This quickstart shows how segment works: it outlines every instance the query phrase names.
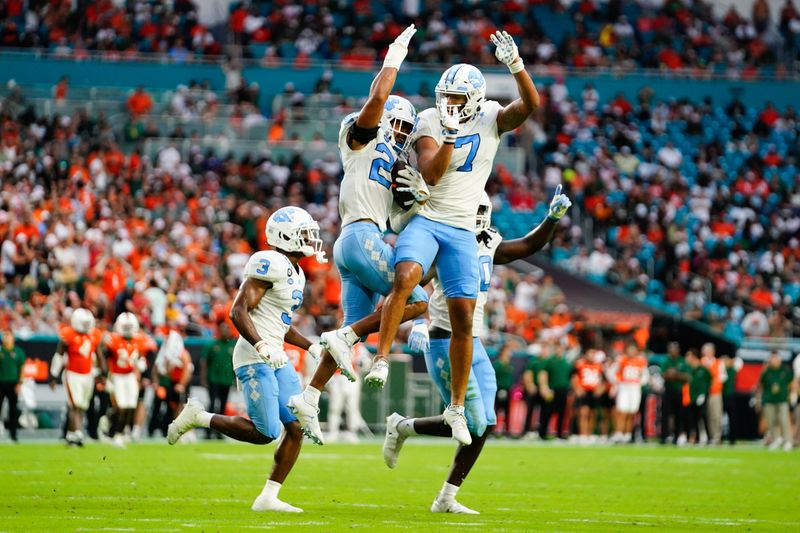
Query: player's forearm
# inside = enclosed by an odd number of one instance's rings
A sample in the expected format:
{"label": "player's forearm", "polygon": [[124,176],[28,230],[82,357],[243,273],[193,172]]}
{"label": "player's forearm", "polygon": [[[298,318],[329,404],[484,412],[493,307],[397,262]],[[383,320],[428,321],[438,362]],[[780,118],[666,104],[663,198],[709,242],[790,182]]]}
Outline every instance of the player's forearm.
{"label": "player's forearm", "polygon": [[526,70],[522,70],[514,75],[520,97],[520,99],[525,105],[524,109],[529,115],[539,107],[540,103],[540,97],[537,89],[532,79]]}
{"label": "player's forearm", "polygon": [[384,105],[392,90],[397,76],[398,69],[390,67],[383,67],[371,84],[370,91],[368,98],[360,113],[356,122],[359,127],[364,128],[373,128],[378,125],[383,114],[384,109]]}
{"label": "player's forearm", "polygon": [[450,163],[454,145],[451,143],[443,143],[436,152],[429,156],[424,156],[420,157],[418,162],[419,170],[427,184],[434,187],[441,179]]}
{"label": "player's forearm", "polygon": [[246,340],[254,347],[261,339],[246,309],[240,306],[233,305],[231,309],[229,317],[240,334]]}
{"label": "player's forearm", "polygon": [[498,119],[498,126],[501,133],[514,130],[525,122],[535,109],[539,108],[540,100],[538,92],[532,80],[524,69],[521,72],[514,74],[520,98],[516,99],[503,109]]}
{"label": "player's forearm", "polygon": [[495,258],[495,264],[501,265],[506,264],[515,260],[528,257],[539,251],[551,241],[558,225],[557,221],[547,218],[523,238],[511,241],[501,243],[498,247]]}
{"label": "player's forearm", "polygon": [[308,350],[313,343],[303,335],[292,325],[287,332],[284,338],[285,342],[304,350]]}

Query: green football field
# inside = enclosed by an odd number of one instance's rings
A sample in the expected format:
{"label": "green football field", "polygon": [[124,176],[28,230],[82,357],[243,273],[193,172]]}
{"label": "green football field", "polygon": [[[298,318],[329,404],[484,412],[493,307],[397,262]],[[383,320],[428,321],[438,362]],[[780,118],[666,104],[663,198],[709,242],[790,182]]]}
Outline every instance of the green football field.
{"label": "green football field", "polygon": [[382,462],[379,442],[318,447],[306,443],[297,465],[281,493],[281,498],[306,510],[298,515],[251,512],[249,507],[264,485],[275,445],[262,447],[230,443],[201,443],[170,447],[156,442],[131,445],[126,451],[98,444],[75,450],[53,442],[0,446],[0,531],[204,531],[262,529],[290,531],[530,531],[709,530],[800,531],[800,453],[769,452],[761,448],[678,449],[653,446],[587,448],[490,440],[474,472],[461,489],[459,501],[482,512],[477,516],[431,514],[428,509],[447,472],[453,446],[447,441],[419,440],[406,443],[397,468],[390,472]]}

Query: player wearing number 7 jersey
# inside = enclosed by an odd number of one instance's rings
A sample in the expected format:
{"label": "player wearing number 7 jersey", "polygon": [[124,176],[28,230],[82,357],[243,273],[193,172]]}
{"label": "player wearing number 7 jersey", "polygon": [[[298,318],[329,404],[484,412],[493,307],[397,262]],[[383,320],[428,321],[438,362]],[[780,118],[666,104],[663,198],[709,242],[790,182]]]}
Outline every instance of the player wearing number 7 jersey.
{"label": "player wearing number 7 jersey", "polygon": [[491,36],[498,60],[506,64],[515,79],[521,97],[503,108],[498,102],[485,100],[486,82],[480,71],[472,65],[458,64],[446,69],[436,87],[436,107],[420,112],[415,141],[419,169],[430,188],[430,199],[399,236],[396,249],[394,286],[383,307],[378,348],[373,368],[364,380],[368,384],[383,386],[388,373],[387,356],[403,317],[405,301],[434,263],[446,297],[452,329],[450,352],[452,387],[450,404],[444,412],[445,421],[452,429],[452,437],[465,446],[472,442],[464,414],[464,402],[473,353],[472,322],[478,287],[478,271],[477,246],[473,231],[476,211],[491,171],[501,135],[520,126],[539,104],[539,95],[520,58],[512,37],[503,31]]}
{"label": "player wearing number 7 jersey", "polygon": [[241,385],[249,418],[207,413],[197,399],[190,399],[181,413],[168,428],[168,443],[173,444],[188,430],[195,427],[209,427],[234,439],[255,444],[267,444],[279,438],[282,425],[285,433],[276,450],[272,472],[263,490],[250,507],[255,511],[303,512],[302,510],[278,499],[278,492],[295,463],[300,451],[303,433],[297,419],[287,408],[288,397],[301,392],[298,375],[284,350],[284,341],[309,352],[315,359],[319,359],[323,348],[314,345],[292,326],[292,314],[302,305],[305,276],[298,263],[303,257],[316,256],[317,260],[325,262],[318,225],[306,211],[297,207],[284,207],[273,213],[266,224],[267,242],[274,250],[258,252],[252,255],[245,266],[243,282],[232,305],[230,317],[241,336],[234,347],[233,368]]}

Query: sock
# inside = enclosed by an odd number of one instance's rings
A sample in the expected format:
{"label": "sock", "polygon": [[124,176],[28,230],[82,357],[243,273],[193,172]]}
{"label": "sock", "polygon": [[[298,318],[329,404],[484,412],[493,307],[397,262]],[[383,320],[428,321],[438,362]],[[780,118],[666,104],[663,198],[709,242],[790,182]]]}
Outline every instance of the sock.
{"label": "sock", "polygon": [[349,325],[345,327],[340,329],[341,336],[352,346],[356,344],[360,339]]}
{"label": "sock", "polygon": [[279,491],[280,491],[282,484],[271,480],[268,480],[265,485],[264,489],[262,491],[262,495],[269,499],[277,499]]}
{"label": "sock", "polygon": [[414,427],[415,418],[407,418],[398,423],[397,429],[400,435],[405,436],[418,435]]}
{"label": "sock", "polygon": [[439,494],[439,499],[445,501],[450,501],[454,500],[457,493],[460,488],[447,482],[445,482]]}
{"label": "sock", "polygon": [[307,403],[314,406],[318,406],[321,392],[315,388],[310,385],[308,385],[305,389],[303,393],[304,398]]}
{"label": "sock", "polygon": [[464,410],[465,410],[464,406],[451,404],[447,408],[447,409],[453,411],[462,415],[464,415]]}
{"label": "sock", "polygon": [[198,413],[197,420],[199,424],[199,427],[208,428],[210,427],[210,423],[214,413],[210,413],[205,411],[201,411],[203,412]]}

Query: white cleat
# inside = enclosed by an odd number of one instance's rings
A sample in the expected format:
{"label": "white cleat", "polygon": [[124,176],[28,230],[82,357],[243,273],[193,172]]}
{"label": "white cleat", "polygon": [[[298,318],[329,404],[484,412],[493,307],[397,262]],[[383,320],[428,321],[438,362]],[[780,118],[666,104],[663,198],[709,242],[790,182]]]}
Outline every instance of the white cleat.
{"label": "white cleat", "polygon": [[396,412],[386,418],[386,432],[383,447],[383,455],[385,463],[390,469],[395,468],[399,454],[405,441],[407,436],[400,434],[398,430],[398,424],[406,418]]}
{"label": "white cleat", "polygon": [[262,495],[261,495],[252,503],[251,510],[260,512],[265,511],[281,512],[298,513],[302,513],[303,509],[291,505],[276,498],[268,498]]}
{"label": "white cleat", "polygon": [[384,387],[388,378],[389,368],[387,360],[382,358],[374,361],[371,369],[364,379],[365,384],[371,387],[379,389]]}
{"label": "white cleat", "polygon": [[167,438],[168,444],[173,445],[187,432],[192,429],[199,426],[198,415],[204,411],[203,405],[196,398],[190,398],[181,412],[176,418],[168,427],[168,431]]}
{"label": "white cleat", "polygon": [[298,420],[301,426],[302,431],[310,440],[316,444],[321,445],[325,444],[322,431],[320,427],[318,415],[319,409],[306,401],[302,393],[290,397],[287,403],[287,407]]}
{"label": "white cleat", "polygon": [[476,515],[480,513],[465,506],[456,501],[455,499],[443,501],[437,497],[432,504],[430,511],[433,513],[442,513],[465,514],[471,514]]}
{"label": "white cleat", "polygon": [[343,375],[351,382],[356,382],[356,374],[352,360],[352,346],[345,340],[344,336],[340,334],[340,330],[336,330],[323,333],[320,338],[320,345],[324,347],[332,357]]}
{"label": "white cleat", "polygon": [[466,419],[463,410],[458,410],[453,407],[455,406],[448,406],[443,413],[445,424],[451,427],[452,433],[452,438],[461,444],[467,446],[472,444],[472,438],[468,428]]}
{"label": "white cleat", "polygon": [[114,437],[111,443],[114,447],[121,449],[125,449],[126,448],[126,444],[124,440],[123,435],[118,433]]}

